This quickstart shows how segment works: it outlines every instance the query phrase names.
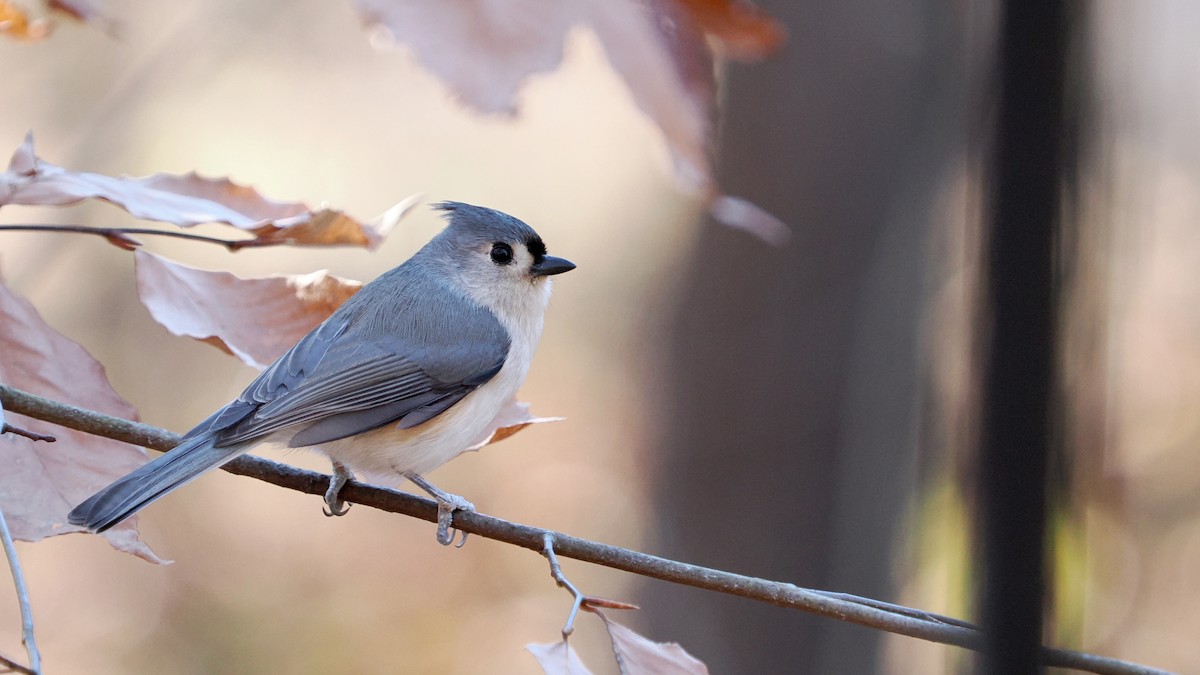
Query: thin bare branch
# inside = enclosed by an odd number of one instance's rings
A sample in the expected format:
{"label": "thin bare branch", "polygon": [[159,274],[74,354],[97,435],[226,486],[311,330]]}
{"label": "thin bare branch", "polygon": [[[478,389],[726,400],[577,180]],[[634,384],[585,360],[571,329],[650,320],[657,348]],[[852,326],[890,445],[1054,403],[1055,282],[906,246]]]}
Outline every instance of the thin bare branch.
{"label": "thin bare branch", "polygon": [[[525,548],[544,555],[547,534],[552,537],[554,554],[657,579],[757,600],[929,641],[978,650],[982,643],[980,631],[963,621],[855,596],[801,588],[792,584],[761,579],[693,565],[511,522],[475,512],[456,512],[453,519],[456,529]],[[7,410],[89,433],[165,451],[173,447],[181,437],[166,430],[67,405],[0,384],[0,400]],[[223,466],[223,470],[322,497],[329,483],[329,476],[284,465],[253,456],[242,456]],[[344,500],[437,523],[436,502],[399,491],[348,481],[338,495]],[[1165,675],[1167,671],[1089,653],[1046,647],[1041,652],[1045,665],[1109,675]]]}
{"label": "thin bare branch", "polygon": [[[22,623],[22,641],[25,647],[30,664],[28,668],[22,671],[41,675],[41,661],[35,638],[32,611],[27,589],[17,555],[14,543],[2,510],[0,510],[0,542],[4,549],[12,575],[21,615]],[[9,667],[18,668],[17,664],[6,663]]]}
{"label": "thin bare branch", "polygon": [[0,224],[0,231],[19,231],[85,234],[103,237],[111,243],[126,250],[132,250],[142,244],[133,235],[163,236],[220,245],[233,252],[246,248],[271,246],[289,243],[282,240],[274,241],[251,238],[231,240],[178,231],[147,228],[102,228],[77,225],[24,224]]}

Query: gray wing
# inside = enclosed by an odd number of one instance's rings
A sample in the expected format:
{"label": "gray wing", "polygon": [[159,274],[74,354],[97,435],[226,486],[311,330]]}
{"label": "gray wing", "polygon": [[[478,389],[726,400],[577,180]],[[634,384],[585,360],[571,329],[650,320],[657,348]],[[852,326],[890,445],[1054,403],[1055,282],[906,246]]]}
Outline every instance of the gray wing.
{"label": "gray wing", "polygon": [[490,311],[432,282],[413,269],[403,265],[366,286],[252,382],[240,397],[197,426],[187,437],[210,432],[219,447],[262,438],[276,431],[293,428],[297,431],[288,442],[293,447],[312,445],[352,436],[393,422],[405,429],[434,418],[494,376],[502,368],[510,345],[506,331]]}

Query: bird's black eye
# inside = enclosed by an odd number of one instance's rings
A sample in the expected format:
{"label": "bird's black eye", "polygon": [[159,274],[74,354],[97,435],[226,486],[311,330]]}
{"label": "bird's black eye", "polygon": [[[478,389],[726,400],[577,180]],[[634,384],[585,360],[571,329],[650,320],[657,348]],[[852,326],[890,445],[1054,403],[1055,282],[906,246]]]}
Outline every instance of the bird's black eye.
{"label": "bird's black eye", "polygon": [[493,262],[499,265],[506,265],[512,262],[513,258],[513,250],[510,245],[503,243],[495,243],[491,249],[490,256]]}

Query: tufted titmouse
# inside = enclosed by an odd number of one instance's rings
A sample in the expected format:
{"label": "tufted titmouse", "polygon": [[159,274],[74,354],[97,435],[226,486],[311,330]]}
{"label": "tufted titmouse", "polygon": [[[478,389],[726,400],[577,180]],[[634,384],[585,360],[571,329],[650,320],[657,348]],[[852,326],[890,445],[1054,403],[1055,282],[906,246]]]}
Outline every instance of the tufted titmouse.
{"label": "tufted titmouse", "polygon": [[449,225],[407,261],[370,282],[256,378],[241,395],[187,433],[177,447],[104,488],[71,511],[69,521],[100,533],[162,496],[262,443],[315,449],[330,457],[335,471],[325,498],[328,515],[342,515],[347,508],[337,494],[353,471],[402,474],[427,491],[439,502],[439,542],[450,543],[449,526],[454,509],[471,508],[469,502],[431,486],[421,476],[455,457],[479,437],[524,381],[542,330],[544,312],[551,294],[550,276],[574,269],[574,263],[548,255],[541,237],[524,222],[495,210],[454,202],[435,205],[448,213]]}

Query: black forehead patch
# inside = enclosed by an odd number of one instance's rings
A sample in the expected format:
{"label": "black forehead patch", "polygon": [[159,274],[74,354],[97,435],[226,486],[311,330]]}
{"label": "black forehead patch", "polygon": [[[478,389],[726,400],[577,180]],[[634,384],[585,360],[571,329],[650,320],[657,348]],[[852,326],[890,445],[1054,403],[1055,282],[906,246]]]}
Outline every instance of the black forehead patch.
{"label": "black forehead patch", "polygon": [[525,240],[525,246],[533,258],[535,263],[541,262],[545,257],[547,250],[543,241],[540,237],[535,235]]}

